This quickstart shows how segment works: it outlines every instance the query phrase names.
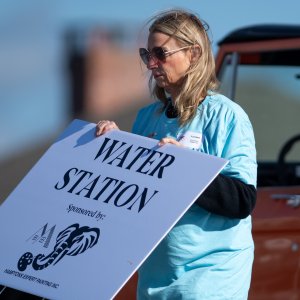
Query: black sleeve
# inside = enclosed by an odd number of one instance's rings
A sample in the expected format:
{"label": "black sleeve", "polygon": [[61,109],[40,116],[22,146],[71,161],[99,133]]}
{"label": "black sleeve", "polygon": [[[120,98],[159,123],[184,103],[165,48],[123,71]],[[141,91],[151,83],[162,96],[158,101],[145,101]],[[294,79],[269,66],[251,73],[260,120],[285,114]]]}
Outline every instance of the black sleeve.
{"label": "black sleeve", "polygon": [[249,185],[237,179],[226,176],[219,174],[203,193],[196,201],[196,203],[207,211],[227,217],[232,218],[238,218],[240,219],[245,218],[250,215],[255,206],[256,200],[256,189],[253,185]]}

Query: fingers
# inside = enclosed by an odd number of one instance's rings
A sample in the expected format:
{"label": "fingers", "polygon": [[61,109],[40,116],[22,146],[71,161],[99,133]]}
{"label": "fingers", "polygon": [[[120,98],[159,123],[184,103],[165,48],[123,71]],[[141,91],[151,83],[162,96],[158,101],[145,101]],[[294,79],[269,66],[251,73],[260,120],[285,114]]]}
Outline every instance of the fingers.
{"label": "fingers", "polygon": [[96,126],[95,133],[96,137],[97,137],[104,134],[109,131],[114,129],[119,130],[118,126],[115,123],[115,122],[107,120],[101,120],[103,121],[99,121]]}
{"label": "fingers", "polygon": [[167,144],[171,144],[182,147],[182,144],[173,138],[169,137],[164,137],[166,138],[162,138],[159,142],[158,144],[160,147],[165,145]]}

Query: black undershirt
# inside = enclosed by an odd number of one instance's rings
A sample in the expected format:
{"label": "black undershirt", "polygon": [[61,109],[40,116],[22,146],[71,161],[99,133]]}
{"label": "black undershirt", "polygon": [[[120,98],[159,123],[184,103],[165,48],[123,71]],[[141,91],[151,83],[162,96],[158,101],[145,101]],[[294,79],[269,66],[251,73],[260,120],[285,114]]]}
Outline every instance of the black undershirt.
{"label": "black undershirt", "polygon": [[[250,215],[254,208],[256,203],[256,188],[252,185],[247,184],[237,179],[220,174],[219,174],[196,201],[197,204],[209,212],[231,218],[245,218]],[[174,108],[170,100],[166,110],[166,116],[169,118],[176,118],[178,115],[176,108]]]}
{"label": "black undershirt", "polygon": [[200,196],[196,201],[197,204],[206,210],[213,213],[231,218],[237,218],[241,219],[245,218],[250,215],[254,208],[256,203],[256,189],[253,185],[249,185],[237,179],[220,174],[215,178],[215,179],[208,187]]}

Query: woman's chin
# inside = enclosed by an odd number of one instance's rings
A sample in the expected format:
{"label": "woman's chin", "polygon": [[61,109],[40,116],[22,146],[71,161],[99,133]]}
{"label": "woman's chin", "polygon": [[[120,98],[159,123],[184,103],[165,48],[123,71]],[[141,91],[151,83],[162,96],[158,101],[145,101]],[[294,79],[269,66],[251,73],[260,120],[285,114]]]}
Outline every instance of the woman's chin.
{"label": "woman's chin", "polygon": [[167,88],[168,86],[168,85],[165,81],[165,80],[158,78],[156,79],[154,80],[156,80],[156,84],[160,87],[163,88]]}

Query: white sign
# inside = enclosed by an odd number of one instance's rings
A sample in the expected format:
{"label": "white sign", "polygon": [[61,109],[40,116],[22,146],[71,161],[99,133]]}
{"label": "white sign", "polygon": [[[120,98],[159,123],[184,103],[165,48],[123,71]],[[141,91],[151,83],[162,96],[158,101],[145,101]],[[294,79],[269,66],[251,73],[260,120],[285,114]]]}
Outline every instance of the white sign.
{"label": "white sign", "polygon": [[95,125],[75,119],[27,175],[2,205],[0,209],[0,236],[1,244],[0,267],[0,284],[51,299],[112,299],[120,289],[162,239],[226,164],[225,160],[171,145],[158,148],[155,140],[120,131],[112,131],[98,138],[94,137]]}

